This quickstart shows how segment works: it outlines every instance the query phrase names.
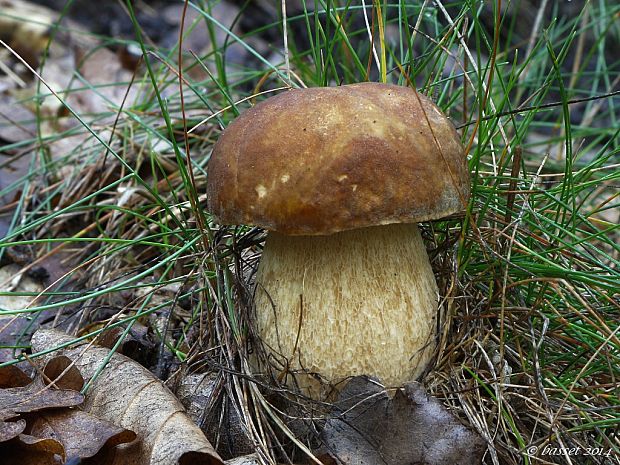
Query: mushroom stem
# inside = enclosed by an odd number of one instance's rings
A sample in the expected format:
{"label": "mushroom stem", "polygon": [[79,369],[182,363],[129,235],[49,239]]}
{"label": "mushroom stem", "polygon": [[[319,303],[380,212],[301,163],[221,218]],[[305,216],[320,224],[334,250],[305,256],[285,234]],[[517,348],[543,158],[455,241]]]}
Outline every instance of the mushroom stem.
{"label": "mushroom stem", "polygon": [[[272,231],[268,235],[258,273],[255,299],[258,333],[279,370],[297,371],[302,370],[317,374],[333,385],[350,376],[365,374],[379,377],[387,386],[398,386],[419,376],[425,368],[434,350],[438,299],[438,291],[423,241],[416,224],[393,224],[346,231],[327,236],[287,236]],[[306,392],[312,397],[320,397],[320,393]]]}

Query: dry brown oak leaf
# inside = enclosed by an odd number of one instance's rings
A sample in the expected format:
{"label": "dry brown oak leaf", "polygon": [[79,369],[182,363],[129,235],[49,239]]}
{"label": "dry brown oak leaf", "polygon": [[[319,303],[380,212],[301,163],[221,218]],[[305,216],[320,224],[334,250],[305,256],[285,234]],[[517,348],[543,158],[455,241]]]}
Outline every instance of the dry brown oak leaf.
{"label": "dry brown oak leaf", "polygon": [[327,421],[322,436],[326,452],[322,459],[323,463],[353,465],[401,465],[405,464],[426,465],[480,465],[486,444],[482,437],[464,425],[436,399],[428,395],[418,383],[407,384],[390,399],[384,388],[371,378],[357,377],[351,380],[340,394],[335,417]]}
{"label": "dry brown oak leaf", "polygon": [[10,366],[0,368],[0,442],[8,441],[23,432],[26,427],[26,422],[18,417],[22,414],[36,412],[47,409],[78,406],[83,403],[84,397],[80,392],[72,389],[57,389],[47,385],[38,377],[31,381],[22,371],[15,367]]}
{"label": "dry brown oak leaf", "polygon": [[57,465],[74,462],[79,463],[83,459],[93,459],[84,463],[95,464],[107,464],[108,456],[113,456],[115,452],[113,448],[119,444],[129,443],[136,439],[135,433],[76,409],[56,409],[51,411],[41,412],[29,416],[27,428],[28,434],[21,434],[13,440],[0,445],[0,465]]}
{"label": "dry brown oak leaf", "polygon": [[136,439],[136,434],[132,431],[120,427],[108,421],[102,420],[86,412],[78,410],[65,410],[39,414],[29,424],[29,434],[39,438],[53,438],[61,443],[67,460],[76,458],[83,459],[93,457],[102,451],[100,456],[105,457],[115,454],[112,448],[120,444],[130,443]]}
{"label": "dry brown oak leaf", "polygon": [[18,438],[13,439],[10,443],[4,444],[0,451],[0,465],[61,465],[65,462],[64,457],[64,446],[58,441],[51,438],[40,438],[25,434],[20,434]]}
{"label": "dry brown oak leaf", "polygon": [[[222,461],[197,425],[190,420],[177,398],[145,368],[123,355],[113,353],[107,365],[92,383],[86,394],[83,410],[122,427],[136,432],[138,439],[129,445],[121,445],[114,449],[108,463],[117,465],[222,465]],[[74,361],[85,379],[90,379],[110,355],[110,350],[100,347],[84,344],[61,350],[62,354]],[[32,336],[32,349],[37,352],[47,350],[72,341],[72,337],[55,330],[39,330]]]}
{"label": "dry brown oak leaf", "polygon": [[[0,367],[0,418],[11,417],[10,421],[0,423],[0,465],[53,465],[65,463],[66,460],[91,458],[97,455],[97,459],[105,458],[111,451],[108,450],[119,444],[132,442],[136,437],[135,433],[117,426],[80,410],[66,408],[84,400],[79,391],[83,385],[83,379],[78,370],[67,357],[61,356],[50,359],[42,370],[45,381],[39,376],[32,380],[16,366]],[[12,417],[21,413],[28,413],[25,419]],[[55,387],[50,387],[48,383],[53,383]]]}

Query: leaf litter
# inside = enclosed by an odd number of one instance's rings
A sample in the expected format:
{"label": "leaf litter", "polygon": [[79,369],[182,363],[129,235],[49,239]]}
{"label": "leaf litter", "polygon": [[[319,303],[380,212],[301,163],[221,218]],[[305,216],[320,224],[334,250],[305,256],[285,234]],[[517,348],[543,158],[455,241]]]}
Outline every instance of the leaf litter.
{"label": "leaf litter", "polygon": [[428,465],[469,465],[480,463],[487,444],[479,434],[464,426],[436,399],[428,395],[419,383],[407,384],[390,398],[387,391],[371,377],[356,377],[349,382],[340,394],[339,400],[334,404],[335,416],[328,420],[322,433],[325,449],[323,456],[327,463],[366,465],[401,465],[405,464]]}
{"label": "leaf litter", "polygon": [[[214,465],[224,463],[196,424],[189,418],[180,402],[161,381],[154,377],[152,373],[134,361],[120,354],[111,353],[108,349],[94,345],[84,344],[64,349],[60,352],[71,359],[90,383],[82,410],[102,419],[136,432],[137,438],[131,445],[113,450],[105,463],[116,465],[151,465],[185,463],[191,458],[193,465]],[[38,330],[32,338],[33,351],[41,352],[71,343],[75,339],[57,330]],[[106,360],[110,360],[102,370]]]}
{"label": "leaf litter", "polygon": [[[0,367],[0,464],[47,465],[59,465],[76,460],[93,459],[84,463],[124,465],[157,464],[219,464],[223,463],[200,430],[185,413],[180,403],[168,389],[147,370],[132,360],[101,347],[86,344],[64,350],[64,355],[45,357],[46,365],[37,370],[37,375],[32,379],[16,366]],[[39,330],[33,337],[33,349],[41,351],[70,342],[74,339],[56,330]],[[91,383],[85,396],[79,392],[84,384],[83,374]],[[110,362],[102,372],[97,372],[107,357]]]}
{"label": "leaf litter", "polygon": [[43,369],[32,379],[16,366],[0,367],[0,463],[27,465],[61,464],[72,459],[83,459],[106,454],[117,445],[134,441],[136,434],[132,431],[121,427],[75,408],[83,403],[84,395],[79,392],[84,382],[78,370],[67,357],[52,357]]}

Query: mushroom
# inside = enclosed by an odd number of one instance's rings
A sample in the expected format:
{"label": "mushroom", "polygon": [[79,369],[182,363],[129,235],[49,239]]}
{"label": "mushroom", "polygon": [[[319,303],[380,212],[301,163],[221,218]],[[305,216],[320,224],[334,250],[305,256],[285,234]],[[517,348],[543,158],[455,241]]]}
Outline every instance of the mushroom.
{"label": "mushroom", "polygon": [[[469,176],[463,147],[452,123],[429,99],[406,87],[374,83],[363,83],[331,88],[291,89],[254,106],[232,122],[217,141],[208,165],[208,208],[222,224],[252,224],[269,230],[259,266],[255,296],[256,329],[277,369],[290,373],[301,372],[318,374],[328,385],[361,374],[377,376],[387,385],[398,386],[421,375],[434,353],[438,311],[438,291],[431,265],[416,223],[441,218],[463,209],[469,194]],[[315,382],[300,382],[305,392],[316,398],[322,397]]]}

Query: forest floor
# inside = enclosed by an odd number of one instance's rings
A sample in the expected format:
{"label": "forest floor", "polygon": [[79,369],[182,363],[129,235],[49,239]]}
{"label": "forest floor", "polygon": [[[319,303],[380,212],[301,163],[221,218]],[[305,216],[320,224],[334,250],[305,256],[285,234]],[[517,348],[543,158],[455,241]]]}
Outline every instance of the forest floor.
{"label": "forest floor", "polygon": [[[480,455],[484,464],[620,464],[620,43],[620,6],[613,0],[556,2],[523,0],[486,2],[274,1],[176,1],[0,0],[0,273],[0,412],[0,450],[24,458],[21,463],[146,463],[146,456],[211,463],[237,459],[242,463],[470,463]],[[472,198],[459,214],[420,226],[440,292],[440,319],[432,368],[405,390],[357,379],[340,398],[313,402],[271,370],[256,374],[252,360],[263,351],[254,330],[253,285],[266,234],[257,227],[218,225],[206,210],[207,163],[215,142],[231,120],[259,101],[290,87],[334,86],[371,80],[413,87],[433,100],[455,123],[466,149],[472,183]],[[106,441],[66,439],[90,427]],[[445,430],[442,445],[429,431]],[[177,420],[178,400],[189,414]]]}

